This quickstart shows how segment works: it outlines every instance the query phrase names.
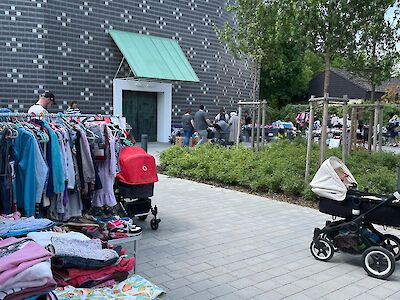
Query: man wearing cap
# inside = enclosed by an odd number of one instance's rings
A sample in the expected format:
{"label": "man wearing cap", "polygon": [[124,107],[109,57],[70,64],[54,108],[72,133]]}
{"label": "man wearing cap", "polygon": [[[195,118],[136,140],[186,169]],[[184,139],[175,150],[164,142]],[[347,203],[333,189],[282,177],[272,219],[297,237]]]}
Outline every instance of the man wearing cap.
{"label": "man wearing cap", "polygon": [[48,113],[47,109],[51,107],[52,104],[55,104],[55,98],[53,93],[49,91],[46,91],[40,95],[38,100],[37,103],[31,106],[28,111],[28,115],[33,113],[38,116],[44,114],[48,114]]}

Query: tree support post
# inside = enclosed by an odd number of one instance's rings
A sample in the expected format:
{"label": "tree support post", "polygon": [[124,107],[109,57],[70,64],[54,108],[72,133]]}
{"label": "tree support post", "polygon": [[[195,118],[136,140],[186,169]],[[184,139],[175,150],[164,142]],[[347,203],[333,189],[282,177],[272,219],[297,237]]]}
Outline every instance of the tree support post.
{"label": "tree support post", "polygon": [[315,96],[311,96],[310,105],[310,114],[308,130],[307,145],[306,167],[305,175],[305,179],[306,183],[310,174],[310,169],[312,152],[313,134],[314,114],[314,104],[312,101],[314,97]]}
{"label": "tree support post", "polygon": [[358,112],[358,108],[354,108],[353,112],[352,121],[352,149],[354,150],[356,148],[357,140],[357,133],[358,121],[357,116]]}
{"label": "tree support post", "polygon": [[353,143],[354,145],[354,137],[353,133],[354,129],[355,108],[353,107],[351,107],[350,118],[351,119],[349,137],[349,149],[348,153],[350,154],[351,151],[354,150]]}
{"label": "tree support post", "polygon": [[382,143],[383,145],[382,137],[383,131],[382,133],[383,123],[383,115],[384,111],[383,109],[383,105],[380,105],[379,110],[379,125],[378,144],[378,151],[382,151]]}
{"label": "tree support post", "polygon": [[369,120],[368,131],[368,151],[371,151],[372,147],[372,140],[373,128],[374,114],[374,110],[369,111],[371,112]]}
{"label": "tree support post", "polygon": [[238,124],[236,140],[236,145],[237,149],[239,147],[240,139],[241,130],[242,126],[241,122],[242,116],[242,106],[243,105],[239,104],[238,116],[239,120]]}
{"label": "tree support post", "polygon": [[252,137],[251,146],[254,151],[255,142],[254,137],[255,139],[255,108],[256,108],[254,104],[252,114],[252,124],[251,139]]}
{"label": "tree support post", "polygon": [[266,107],[267,103],[266,100],[263,100],[262,103],[262,129],[261,133],[262,137],[262,146],[266,145],[265,144],[265,133],[266,117]]}
{"label": "tree support post", "polygon": [[[348,107],[348,102],[346,101],[343,106],[343,118],[342,137],[342,160],[345,164],[346,163],[347,149],[347,125]],[[348,97],[349,96],[345,95],[344,97],[347,101]]]}
{"label": "tree support post", "polygon": [[325,159],[326,153],[327,130],[328,118],[328,108],[329,100],[328,101],[329,95],[330,94],[326,93],[323,102],[323,116],[321,132],[320,151],[319,164],[321,165]]}
{"label": "tree support post", "polygon": [[379,113],[379,101],[378,99],[375,103],[374,119],[373,134],[373,152],[376,152],[377,150],[378,131]]}
{"label": "tree support post", "polygon": [[261,108],[259,103],[257,110],[257,137],[256,150],[259,151],[260,147],[260,131],[261,115]]}

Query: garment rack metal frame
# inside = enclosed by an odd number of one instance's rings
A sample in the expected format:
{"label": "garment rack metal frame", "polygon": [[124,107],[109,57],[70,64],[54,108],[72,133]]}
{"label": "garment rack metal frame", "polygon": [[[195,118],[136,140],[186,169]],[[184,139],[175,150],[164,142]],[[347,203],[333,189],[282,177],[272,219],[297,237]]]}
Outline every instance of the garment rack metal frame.
{"label": "garment rack metal frame", "polygon": [[0,117],[12,117],[41,118],[47,118],[45,117],[54,118],[59,118],[63,117],[68,118],[92,117],[107,118],[119,118],[122,116],[116,115],[112,115],[92,114],[77,114],[71,115],[59,113],[55,113],[45,114],[42,116],[37,116],[33,114],[23,113],[0,113]]}

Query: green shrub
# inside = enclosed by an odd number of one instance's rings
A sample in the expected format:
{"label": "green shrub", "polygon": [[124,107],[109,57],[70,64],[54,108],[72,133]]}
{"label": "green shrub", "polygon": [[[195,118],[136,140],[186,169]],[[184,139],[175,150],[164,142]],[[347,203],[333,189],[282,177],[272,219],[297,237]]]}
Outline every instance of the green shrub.
{"label": "green shrub", "polygon": [[[226,184],[244,187],[256,192],[283,193],[289,195],[300,196],[310,200],[317,199],[304,179],[306,150],[305,140],[297,139],[293,141],[282,140],[269,144],[257,153],[244,147],[234,148],[227,148],[215,146],[209,144],[198,148],[190,148],[170,147],[160,155],[161,167],[167,175],[187,177],[200,180],[208,180]],[[360,150],[352,152],[347,161],[347,165],[357,180],[361,190],[367,189],[372,192],[387,194],[393,192],[396,186],[397,167],[400,163],[400,155],[389,153],[371,153],[367,151]],[[310,180],[318,169],[318,145],[313,145],[311,172]],[[341,157],[341,148],[327,150],[327,156]]]}

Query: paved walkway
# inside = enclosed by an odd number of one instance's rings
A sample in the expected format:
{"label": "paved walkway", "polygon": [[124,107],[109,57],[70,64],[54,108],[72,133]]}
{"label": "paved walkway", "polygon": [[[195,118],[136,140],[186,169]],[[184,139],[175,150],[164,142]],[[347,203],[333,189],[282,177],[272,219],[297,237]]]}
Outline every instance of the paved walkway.
{"label": "paved walkway", "polygon": [[360,257],[338,253],[327,263],[316,261],[309,252],[314,226],[322,226],[328,217],[315,210],[226,189],[160,175],[160,182],[156,184],[155,195],[152,202],[158,206],[162,221],[158,230],[152,232],[148,221],[143,222],[137,221],[143,228],[143,238],[139,243],[137,273],[164,288],[168,292],[164,299],[268,299],[335,299],[400,299],[400,264],[389,280],[385,281],[369,278],[363,269]]}

